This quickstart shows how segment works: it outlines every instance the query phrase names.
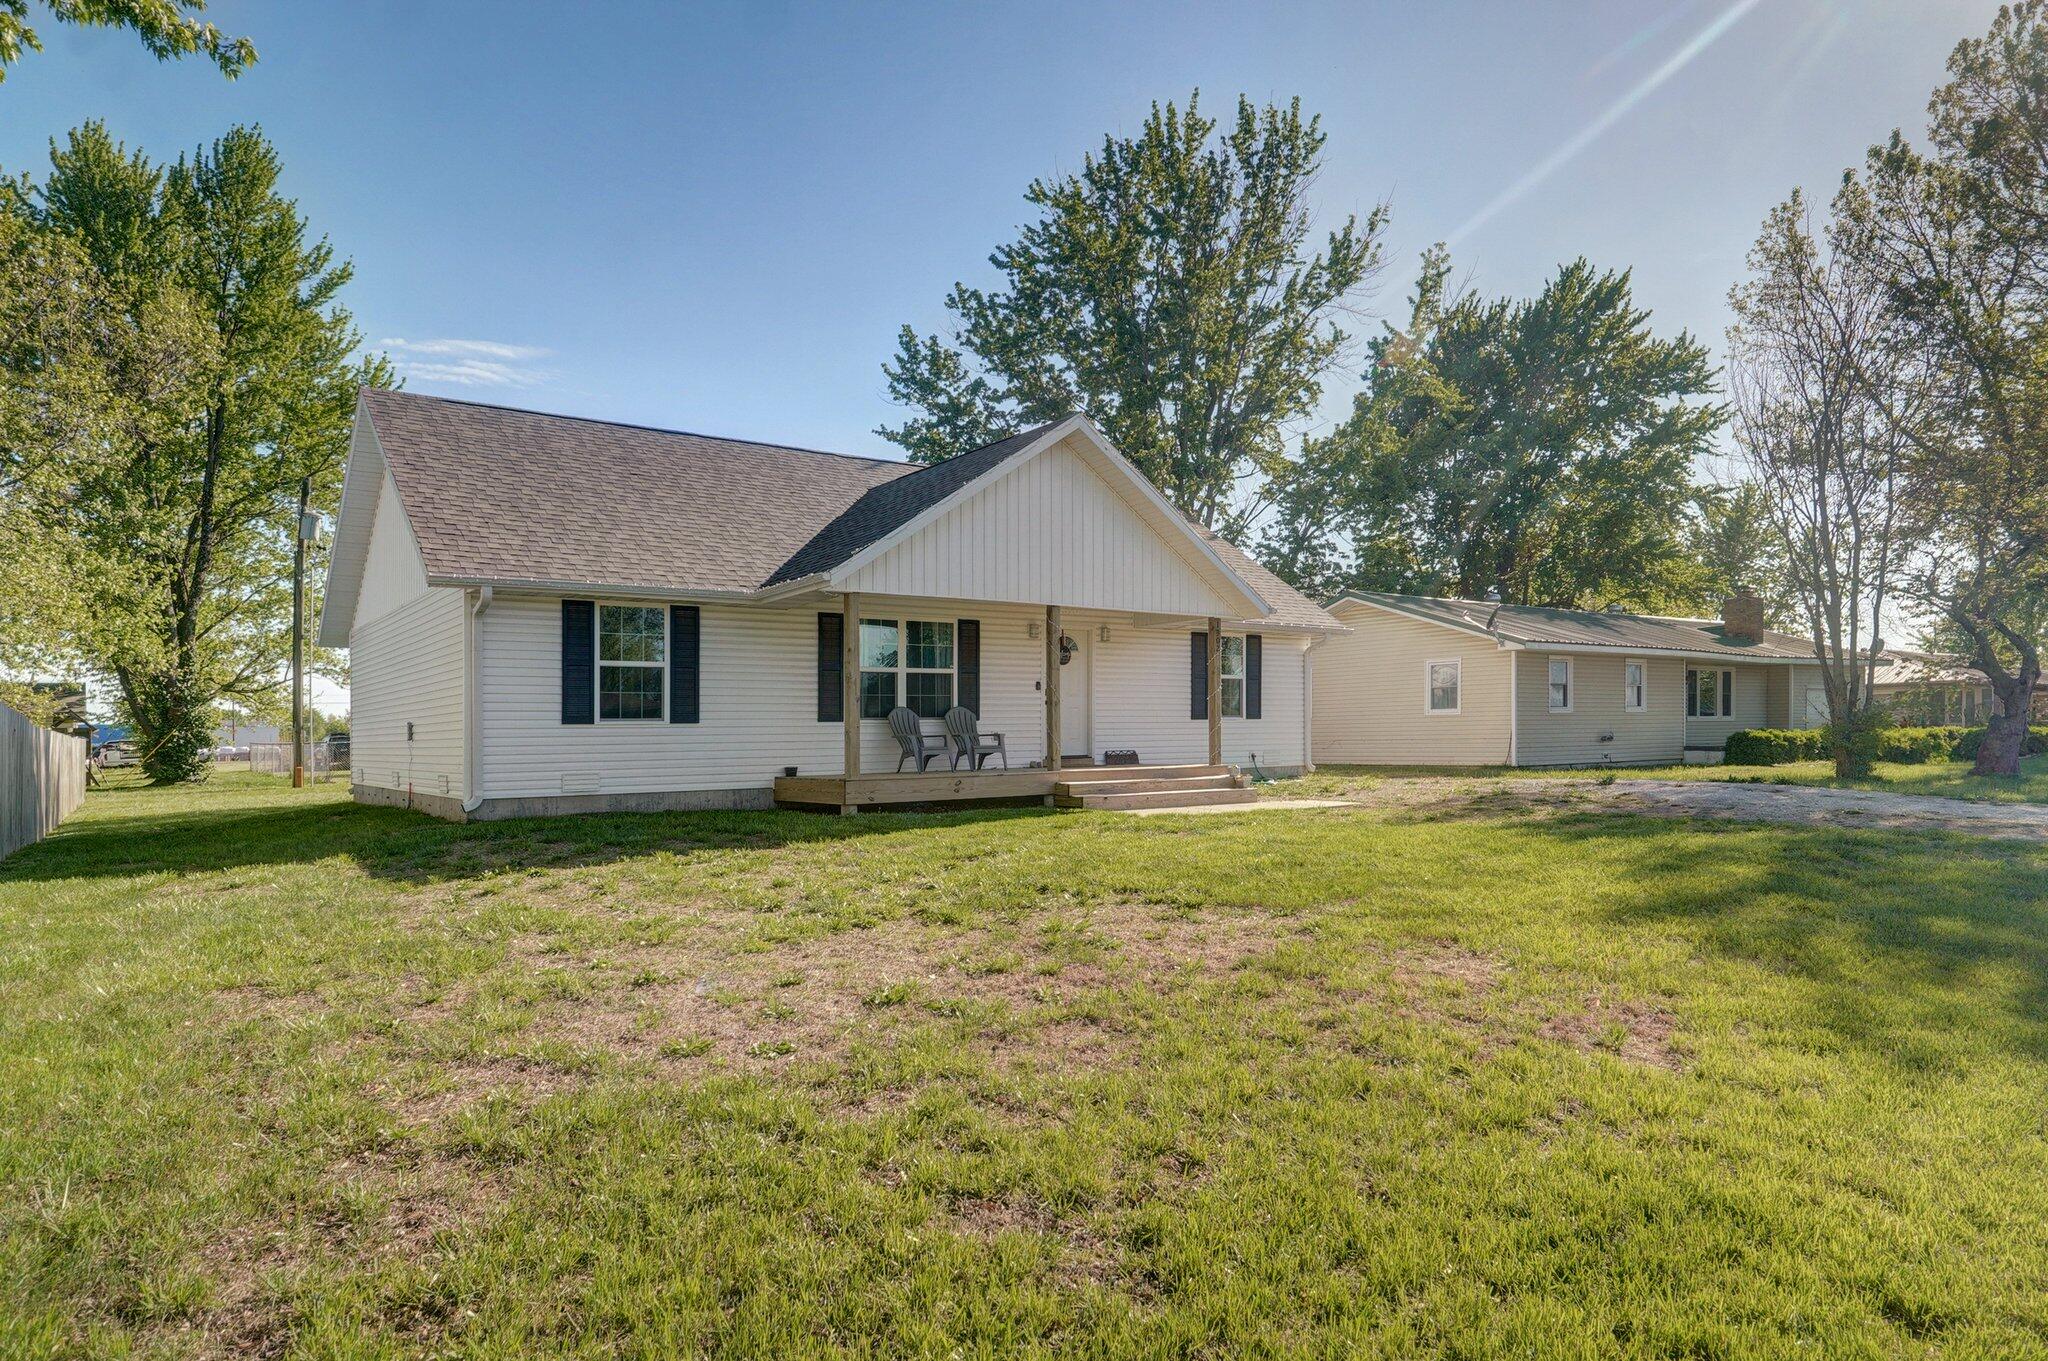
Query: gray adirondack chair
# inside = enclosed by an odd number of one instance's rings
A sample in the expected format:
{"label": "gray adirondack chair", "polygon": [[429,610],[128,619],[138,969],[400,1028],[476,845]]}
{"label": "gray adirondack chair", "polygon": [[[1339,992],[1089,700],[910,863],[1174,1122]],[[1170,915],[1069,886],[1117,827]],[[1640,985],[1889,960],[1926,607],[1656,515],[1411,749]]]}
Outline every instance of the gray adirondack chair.
{"label": "gray adirondack chair", "polygon": [[964,706],[955,706],[945,714],[944,725],[954,747],[955,769],[960,759],[967,759],[971,770],[980,770],[991,756],[999,757],[1005,771],[1008,767],[1004,734],[999,733],[981,734],[976,715]]}
{"label": "gray adirondack chair", "polygon": [[944,757],[953,763],[954,754],[947,745],[925,735],[918,717],[908,706],[898,706],[891,711],[888,718],[889,727],[901,750],[897,770],[901,772],[906,761],[915,761],[917,771],[923,774],[930,762]]}

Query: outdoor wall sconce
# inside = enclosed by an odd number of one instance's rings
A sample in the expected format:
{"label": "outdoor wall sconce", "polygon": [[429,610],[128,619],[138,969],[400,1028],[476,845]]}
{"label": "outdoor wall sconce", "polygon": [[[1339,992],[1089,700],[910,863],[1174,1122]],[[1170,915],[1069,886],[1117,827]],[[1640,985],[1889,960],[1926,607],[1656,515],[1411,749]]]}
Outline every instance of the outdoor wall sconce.
{"label": "outdoor wall sconce", "polygon": [[1104,624],[1099,627],[1098,634],[1098,640],[1103,643],[1109,643],[1111,635],[1108,624]]}
{"label": "outdoor wall sconce", "polygon": [[1035,639],[1039,637],[1039,624],[1035,621],[1027,622],[1027,638]]}

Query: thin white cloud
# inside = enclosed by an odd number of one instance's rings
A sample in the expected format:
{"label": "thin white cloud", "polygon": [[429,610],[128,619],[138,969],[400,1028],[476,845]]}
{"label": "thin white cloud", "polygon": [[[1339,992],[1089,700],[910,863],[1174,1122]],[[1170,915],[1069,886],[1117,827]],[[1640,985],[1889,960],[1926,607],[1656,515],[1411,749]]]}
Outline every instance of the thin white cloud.
{"label": "thin white cloud", "polygon": [[1527,195],[1582,152],[1630,111],[1704,52],[1761,1],[1737,0],[1678,48],[1676,52],[1578,132],[1572,135],[1460,226],[1448,239],[1454,244]]}
{"label": "thin white cloud", "polygon": [[484,340],[441,338],[414,340],[390,336],[376,342],[376,347],[386,351],[408,379],[468,387],[533,387],[549,382],[553,374],[532,364],[546,357],[552,352],[542,347]]}

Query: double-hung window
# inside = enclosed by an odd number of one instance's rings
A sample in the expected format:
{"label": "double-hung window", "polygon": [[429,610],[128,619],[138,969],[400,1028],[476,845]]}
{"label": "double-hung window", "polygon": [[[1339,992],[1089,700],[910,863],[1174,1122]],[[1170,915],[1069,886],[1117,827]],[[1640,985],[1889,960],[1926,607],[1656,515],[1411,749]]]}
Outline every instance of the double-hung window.
{"label": "double-hung window", "polygon": [[1573,694],[1572,659],[1563,657],[1553,657],[1548,660],[1547,688],[1548,694],[1548,711],[1555,713],[1571,712],[1573,705]]}
{"label": "double-hung window", "polygon": [[860,705],[863,718],[884,718],[899,705],[907,706],[921,718],[940,719],[955,704],[956,672],[955,622],[887,619],[863,619],[860,626]]}
{"label": "double-hung window", "polygon": [[1246,663],[1246,645],[1243,637],[1223,636],[1220,641],[1222,713],[1223,717],[1242,718],[1244,714]]}
{"label": "double-hung window", "polygon": [[1461,660],[1426,662],[1425,673],[1426,690],[1425,699],[1425,714],[1458,714],[1461,708]]}
{"label": "double-hung window", "polygon": [[1624,687],[1623,706],[1625,711],[1635,713],[1645,712],[1647,707],[1647,664],[1642,660],[1625,660],[1624,665]]}
{"label": "double-hung window", "polygon": [[668,610],[660,606],[601,604],[598,608],[597,667],[598,715],[599,721],[661,721],[665,718]]}
{"label": "double-hung window", "polygon": [[1688,688],[1687,717],[1732,717],[1733,670],[1696,669],[1687,671]]}

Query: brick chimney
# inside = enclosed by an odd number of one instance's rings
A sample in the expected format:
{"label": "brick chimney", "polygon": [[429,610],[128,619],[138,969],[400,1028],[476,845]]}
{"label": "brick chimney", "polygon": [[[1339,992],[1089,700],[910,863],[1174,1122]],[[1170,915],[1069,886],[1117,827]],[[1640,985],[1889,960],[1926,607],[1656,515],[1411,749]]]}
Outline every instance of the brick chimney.
{"label": "brick chimney", "polygon": [[1764,604],[1746,588],[1738,586],[1735,593],[1722,603],[1721,612],[1724,639],[1731,642],[1756,643],[1762,641],[1765,628]]}

